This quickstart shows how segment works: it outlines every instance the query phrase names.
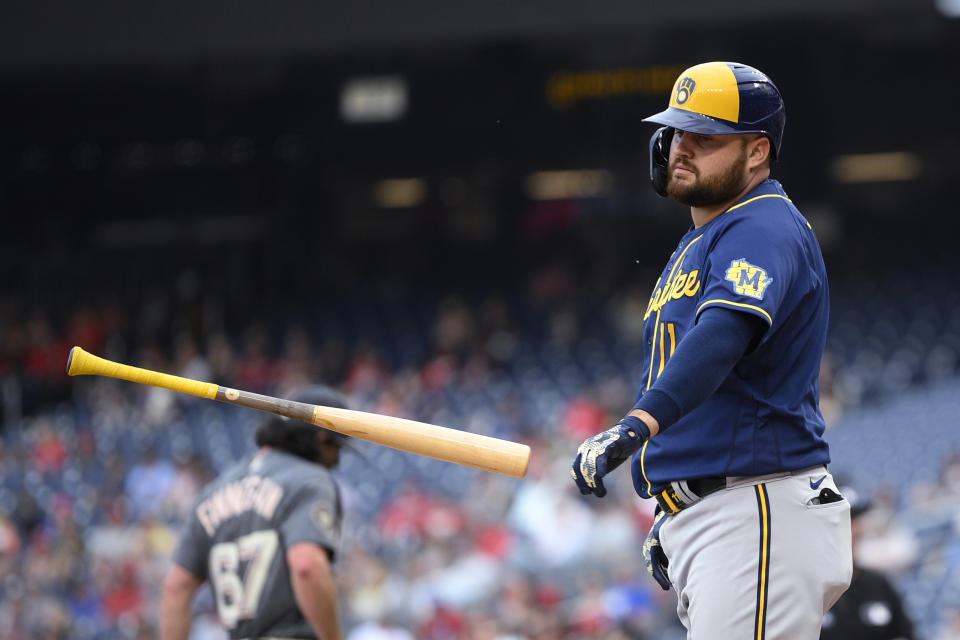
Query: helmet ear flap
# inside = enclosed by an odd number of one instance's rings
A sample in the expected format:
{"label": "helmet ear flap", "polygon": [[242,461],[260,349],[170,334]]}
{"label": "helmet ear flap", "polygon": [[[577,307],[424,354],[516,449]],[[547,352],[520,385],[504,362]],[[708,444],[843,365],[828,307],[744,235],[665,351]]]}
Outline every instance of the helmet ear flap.
{"label": "helmet ear flap", "polygon": [[649,146],[650,152],[650,179],[656,193],[662,197],[667,197],[669,154],[673,136],[675,131],[673,127],[666,126],[658,129],[651,137]]}

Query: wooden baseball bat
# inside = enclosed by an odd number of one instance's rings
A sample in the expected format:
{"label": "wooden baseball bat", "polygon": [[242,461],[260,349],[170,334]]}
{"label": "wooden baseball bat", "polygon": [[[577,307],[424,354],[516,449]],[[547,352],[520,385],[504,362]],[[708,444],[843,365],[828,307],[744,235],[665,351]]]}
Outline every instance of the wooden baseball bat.
{"label": "wooden baseball bat", "polygon": [[524,477],[529,465],[530,447],[523,444],[411,420],[366,412],[314,405],[223,387],[217,385],[118,363],[91,354],[75,345],[70,352],[67,364],[67,375],[99,375],[158,387],[284,416],[392,448],[466,466],[519,478]]}

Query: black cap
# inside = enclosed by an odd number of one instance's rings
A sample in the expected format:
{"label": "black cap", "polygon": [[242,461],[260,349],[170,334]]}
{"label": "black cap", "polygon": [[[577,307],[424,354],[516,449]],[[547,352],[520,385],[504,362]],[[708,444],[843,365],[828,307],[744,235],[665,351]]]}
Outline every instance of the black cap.
{"label": "black cap", "polygon": [[[314,405],[345,409],[349,409],[346,397],[336,389],[325,385],[314,384],[301,387],[288,395],[287,399],[297,402]],[[350,436],[334,431],[312,425],[314,429],[320,429],[329,435],[330,440],[346,446],[351,440]],[[290,420],[287,418],[280,418],[284,420]]]}

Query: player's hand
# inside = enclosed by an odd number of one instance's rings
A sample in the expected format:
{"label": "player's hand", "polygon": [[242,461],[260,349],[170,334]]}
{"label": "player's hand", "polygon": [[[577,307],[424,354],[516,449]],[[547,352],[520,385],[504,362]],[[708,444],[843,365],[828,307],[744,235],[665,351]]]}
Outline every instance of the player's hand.
{"label": "player's hand", "polygon": [[659,537],[660,528],[666,518],[666,513],[658,508],[654,523],[643,545],[643,554],[647,570],[664,590],[670,590],[671,584],[667,571],[669,563],[662,548]]}
{"label": "player's hand", "polygon": [[572,467],[572,475],[582,495],[593,493],[599,498],[607,494],[602,478],[632,456],[650,436],[650,430],[643,421],[635,416],[627,416],[611,428],[586,440],[580,446]]}

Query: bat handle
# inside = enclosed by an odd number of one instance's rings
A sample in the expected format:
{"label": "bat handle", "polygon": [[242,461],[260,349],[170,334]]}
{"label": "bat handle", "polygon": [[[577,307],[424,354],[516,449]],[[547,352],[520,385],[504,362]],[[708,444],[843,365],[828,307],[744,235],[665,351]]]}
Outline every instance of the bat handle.
{"label": "bat handle", "polygon": [[218,386],[212,383],[199,381],[122,364],[96,356],[85,351],[78,346],[74,346],[68,355],[67,372],[69,376],[84,375],[99,375],[163,388],[209,399],[216,399]]}

